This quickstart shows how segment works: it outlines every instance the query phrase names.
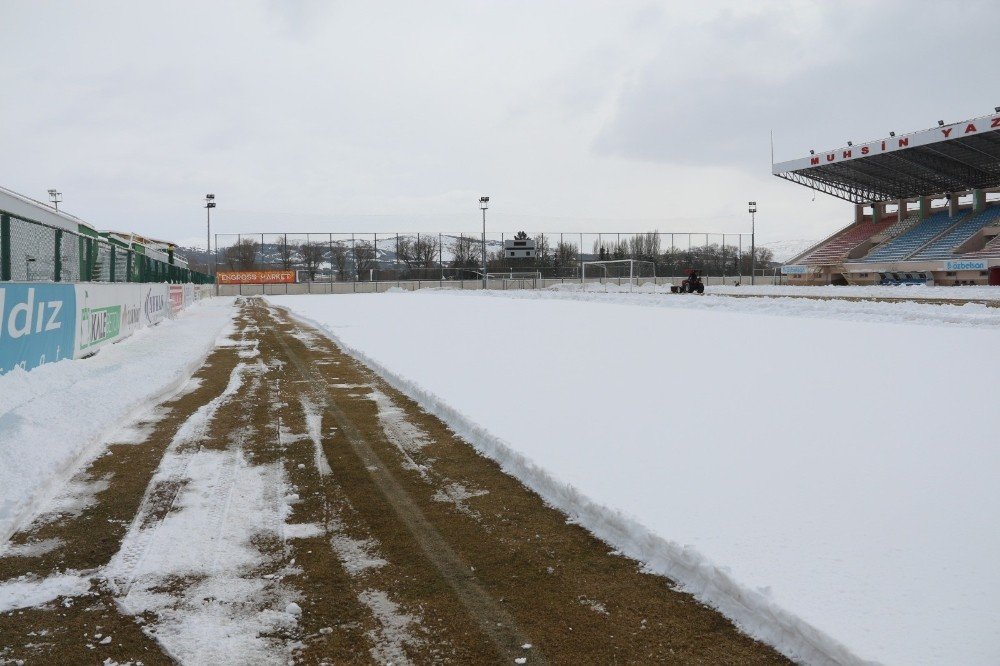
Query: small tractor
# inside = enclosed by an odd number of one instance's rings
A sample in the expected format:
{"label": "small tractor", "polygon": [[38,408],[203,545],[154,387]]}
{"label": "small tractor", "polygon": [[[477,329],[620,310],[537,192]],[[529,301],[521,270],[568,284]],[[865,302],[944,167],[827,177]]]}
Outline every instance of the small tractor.
{"label": "small tractor", "polygon": [[680,285],[671,285],[671,293],[692,293],[703,294],[705,290],[705,286],[703,281],[697,274],[697,270],[689,268],[686,272],[688,276]]}

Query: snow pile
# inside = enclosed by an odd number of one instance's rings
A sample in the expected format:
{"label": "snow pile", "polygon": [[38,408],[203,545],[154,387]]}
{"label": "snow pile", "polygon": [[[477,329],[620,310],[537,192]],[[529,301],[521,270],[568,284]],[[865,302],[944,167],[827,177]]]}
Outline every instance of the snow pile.
{"label": "snow pile", "polygon": [[715,285],[706,287],[706,292],[712,294],[722,294],[776,296],[825,296],[918,299],[978,299],[1000,301],[1000,288],[993,286],[939,286],[917,285],[825,286],[752,285],[746,284],[738,287],[731,285]]}
{"label": "snow pile", "polygon": [[[1000,451],[992,418],[1000,358],[988,352],[1000,344],[1000,312],[986,307],[600,294],[428,292],[406,294],[272,297],[271,301],[313,321],[508,470],[604,540],[717,607],[750,633],[807,663],[994,664],[1000,660],[1000,570],[994,564],[1000,548]],[[400,343],[399,321],[419,321]],[[491,379],[468,390],[475,375]]]}
{"label": "snow pile", "polygon": [[944,324],[966,327],[1000,326],[1000,308],[974,303],[955,305],[950,303],[932,304],[914,303],[907,301],[880,302],[867,300],[860,301],[780,298],[731,298],[707,293],[703,296],[673,295],[660,292],[636,290],[631,294],[626,286],[588,284],[584,290],[577,285],[541,290],[525,290],[501,292],[488,292],[486,296],[526,300],[563,300],[600,302],[609,304],[664,308],[685,311],[698,310],[759,315],[790,316],[799,317],[938,326]]}
{"label": "snow pile", "polygon": [[[706,295],[764,296],[805,296],[900,299],[961,299],[988,300],[1000,303],[1000,286],[929,286],[925,285],[817,286],[803,286],[760,284],[755,285],[745,284],[740,286],[728,285],[706,285]],[[669,293],[671,285],[647,283],[629,286],[627,278],[619,285],[614,279],[603,282],[589,282],[584,285],[577,282],[567,282],[549,287],[545,291],[607,293],[639,293],[652,294]],[[673,282],[679,285],[682,279],[673,277]]]}
{"label": "snow pile", "polygon": [[0,544],[32,517],[40,503],[50,497],[86,459],[99,453],[101,442],[113,429],[163,396],[179,389],[200,365],[234,314],[232,299],[208,299],[155,327],[141,330],[127,340],[108,347],[92,358],[51,363],[27,372],[17,369],[0,376]]}
{"label": "snow pile", "polygon": [[4,613],[12,610],[42,605],[62,596],[70,597],[83,595],[89,593],[91,585],[89,577],[79,575],[73,571],[54,575],[44,579],[24,577],[0,583],[0,613]]}

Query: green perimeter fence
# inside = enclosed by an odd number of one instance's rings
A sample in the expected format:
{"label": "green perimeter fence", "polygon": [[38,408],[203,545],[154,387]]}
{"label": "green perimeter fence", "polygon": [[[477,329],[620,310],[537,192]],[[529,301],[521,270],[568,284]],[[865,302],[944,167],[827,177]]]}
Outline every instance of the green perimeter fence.
{"label": "green perimeter fence", "polygon": [[166,261],[148,254],[146,249],[140,246],[129,247],[101,236],[61,229],[0,211],[0,281],[46,282],[157,282],[206,284],[214,282],[212,276],[175,264],[172,252],[150,251],[166,257]]}

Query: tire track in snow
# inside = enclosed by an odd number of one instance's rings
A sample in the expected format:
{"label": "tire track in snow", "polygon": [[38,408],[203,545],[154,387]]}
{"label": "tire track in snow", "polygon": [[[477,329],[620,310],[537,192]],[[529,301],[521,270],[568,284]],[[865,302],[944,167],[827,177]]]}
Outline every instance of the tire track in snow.
{"label": "tire track in snow", "polygon": [[[322,396],[322,410],[332,418],[346,438],[352,450],[368,471],[371,480],[443,580],[453,592],[499,652],[511,663],[516,659],[523,659],[522,645],[533,643],[518,626],[513,616],[488,594],[475,578],[472,568],[464,562],[427,518],[348,416],[323,392],[319,392]],[[326,387],[329,381],[308,364],[292,349],[283,335],[277,335],[276,339],[286,357],[301,377],[313,386]],[[537,649],[532,655],[532,664],[548,663]],[[269,309],[269,316],[274,317],[274,311]]]}
{"label": "tire track in snow", "polygon": [[[190,464],[197,452],[197,448],[181,449],[206,437],[207,428],[220,408],[229,402],[244,384],[244,376],[251,366],[239,362],[232,372],[228,384],[221,394],[199,409],[182,424],[166,451],[160,468],[150,483],[137,513],[118,553],[109,565],[109,577],[106,581],[117,595],[127,595],[134,581],[135,574],[149,550],[159,526],[174,505],[187,475]],[[169,500],[164,504],[159,493],[161,489],[170,491]]]}

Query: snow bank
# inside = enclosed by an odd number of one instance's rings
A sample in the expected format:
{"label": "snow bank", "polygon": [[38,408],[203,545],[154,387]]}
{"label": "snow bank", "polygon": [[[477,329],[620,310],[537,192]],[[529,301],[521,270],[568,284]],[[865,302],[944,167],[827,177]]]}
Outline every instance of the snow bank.
{"label": "snow bank", "polygon": [[706,286],[706,292],[713,294],[750,294],[770,296],[786,295],[791,296],[825,296],[924,299],[984,299],[1000,301],[1000,288],[993,286],[932,286],[922,285],[822,286],[758,285],[746,285],[737,286],[728,285]]}
{"label": "snow bank", "polygon": [[155,327],[138,331],[132,338],[107,348],[92,358],[47,364],[28,372],[16,369],[0,377],[0,544],[31,518],[41,502],[51,497],[82,463],[99,452],[104,437],[150,404],[180,388],[203,361],[234,314],[233,299],[207,299]]}
{"label": "snow bank", "polygon": [[[920,305],[530,292],[417,292],[410,294],[274,297],[270,300],[323,327],[331,336],[596,535],[720,609],[751,634],[808,663],[993,664],[1000,660],[1000,573],[993,560],[1000,547],[1000,450],[990,417],[1000,359],[986,352],[1000,343],[1000,313],[985,307]],[[398,322],[418,322],[400,339]]]}
{"label": "snow bank", "polygon": [[[706,285],[706,294],[716,295],[798,296],[846,297],[908,299],[974,299],[1000,301],[1000,286],[930,286],[924,285],[822,286],[803,286],[760,284],[754,285],[745,284],[740,286],[728,285]],[[618,292],[669,293],[671,285],[654,285],[649,283],[629,289],[627,279],[620,285],[610,279],[607,283],[588,282],[585,286],[578,283],[566,283],[553,286],[548,290],[561,291]],[[673,278],[676,284],[680,284],[681,278]]]}

